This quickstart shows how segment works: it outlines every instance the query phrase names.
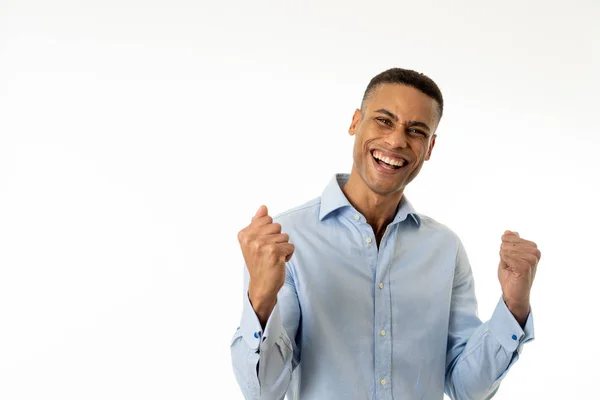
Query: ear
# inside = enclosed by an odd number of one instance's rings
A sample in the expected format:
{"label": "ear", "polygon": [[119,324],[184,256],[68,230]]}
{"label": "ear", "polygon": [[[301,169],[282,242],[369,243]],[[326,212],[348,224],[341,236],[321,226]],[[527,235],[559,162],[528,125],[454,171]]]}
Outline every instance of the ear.
{"label": "ear", "polygon": [[437,135],[435,134],[433,134],[430,141],[429,148],[426,155],[425,160],[427,161],[430,159],[433,148],[434,148],[435,142]]}
{"label": "ear", "polygon": [[351,124],[348,130],[349,135],[351,135],[351,136],[355,135],[362,119],[362,113],[360,109],[356,109],[353,115]]}

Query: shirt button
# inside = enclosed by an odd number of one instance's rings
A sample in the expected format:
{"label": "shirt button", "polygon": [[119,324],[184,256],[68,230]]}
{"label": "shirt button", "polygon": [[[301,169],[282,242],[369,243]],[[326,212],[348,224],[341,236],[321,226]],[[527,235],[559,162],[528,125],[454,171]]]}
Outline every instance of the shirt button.
{"label": "shirt button", "polygon": [[369,244],[372,242],[372,239],[369,237],[366,238],[366,243]]}
{"label": "shirt button", "polygon": [[359,220],[360,219],[360,215],[358,214],[357,213],[354,217],[355,220]]}
{"label": "shirt button", "polygon": [[384,285],[383,283],[379,283],[378,287],[381,289],[383,289]]}
{"label": "shirt button", "polygon": [[388,382],[384,379],[381,379],[380,383],[382,384],[380,385],[386,385],[387,383]]}
{"label": "shirt button", "polygon": [[380,332],[381,336],[385,336],[386,335],[386,331],[385,330],[381,330]]}

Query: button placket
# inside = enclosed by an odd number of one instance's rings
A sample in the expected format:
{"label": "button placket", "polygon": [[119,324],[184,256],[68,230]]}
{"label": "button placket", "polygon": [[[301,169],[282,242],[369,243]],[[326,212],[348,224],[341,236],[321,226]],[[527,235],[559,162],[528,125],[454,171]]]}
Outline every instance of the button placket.
{"label": "button placket", "polygon": [[[388,393],[391,389],[390,381],[391,367],[391,343],[392,339],[388,330],[391,323],[390,319],[391,315],[390,310],[390,295],[388,281],[384,285],[385,279],[381,279],[376,285],[375,298],[375,326],[379,328],[375,332],[375,353],[376,377],[379,377],[378,391],[381,392],[379,396],[388,396],[383,392]],[[377,275],[381,274],[381,263],[387,261],[383,259],[379,260]]]}
{"label": "button placket", "polygon": [[377,388],[378,396],[385,398],[391,394],[392,388],[392,381],[391,377],[392,365],[392,335],[391,328],[392,324],[391,315],[391,305],[390,268],[393,257],[388,244],[392,243],[394,235],[393,227],[388,227],[379,245],[378,256],[374,285],[375,285],[375,330],[374,334],[375,342],[375,376],[378,383]]}

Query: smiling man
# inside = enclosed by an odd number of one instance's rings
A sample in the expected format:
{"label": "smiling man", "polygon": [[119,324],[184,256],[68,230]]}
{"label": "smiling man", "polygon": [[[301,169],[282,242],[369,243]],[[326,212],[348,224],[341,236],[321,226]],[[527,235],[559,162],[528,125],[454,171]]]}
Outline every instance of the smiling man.
{"label": "smiling man", "polygon": [[411,70],[395,68],[375,76],[366,88],[360,110],[355,110],[348,133],[354,137],[352,173],[335,175],[320,197],[272,218],[262,205],[247,226],[237,234],[245,261],[242,321],[233,338],[231,349],[234,374],[246,399],[291,400],[380,399],[442,399],[444,391],[453,399],[487,399],[493,396],[526,342],[533,340],[533,322],[530,310],[530,291],[541,254],[535,244],[508,230],[502,233],[497,271],[502,293],[491,319],[483,323],[477,316],[477,304],[470,264],[463,243],[451,229],[427,216],[417,213],[404,194],[404,188],[415,178],[434,148],[437,128],[443,112],[443,97],[437,85],[427,76]]}

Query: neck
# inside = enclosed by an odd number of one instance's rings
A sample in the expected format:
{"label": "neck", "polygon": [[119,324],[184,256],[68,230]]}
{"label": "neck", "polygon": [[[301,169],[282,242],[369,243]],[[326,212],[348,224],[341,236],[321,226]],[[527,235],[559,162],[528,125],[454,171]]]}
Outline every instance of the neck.
{"label": "neck", "polygon": [[372,228],[375,234],[378,244],[383,235],[387,226],[394,218],[403,195],[403,191],[400,191],[388,194],[379,194],[372,191],[358,174],[353,169],[347,182],[341,189],[350,203],[366,218],[367,222]]}

